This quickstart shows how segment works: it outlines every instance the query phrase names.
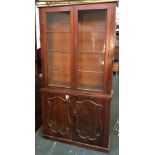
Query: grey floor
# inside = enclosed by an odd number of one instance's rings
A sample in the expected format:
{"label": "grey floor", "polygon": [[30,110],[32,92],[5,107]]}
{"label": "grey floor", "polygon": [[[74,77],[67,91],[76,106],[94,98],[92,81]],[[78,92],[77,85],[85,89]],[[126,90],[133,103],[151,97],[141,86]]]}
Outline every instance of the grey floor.
{"label": "grey floor", "polygon": [[35,138],[35,154],[38,155],[119,155],[119,138],[117,134],[113,129],[119,116],[119,79],[114,74],[113,79],[113,93],[111,117],[111,121],[110,138],[110,149],[109,153],[104,153],[86,149],[72,145],[64,144],[59,142],[47,140],[43,138],[42,138],[41,134],[42,130],[42,127],[41,127],[36,131]]}

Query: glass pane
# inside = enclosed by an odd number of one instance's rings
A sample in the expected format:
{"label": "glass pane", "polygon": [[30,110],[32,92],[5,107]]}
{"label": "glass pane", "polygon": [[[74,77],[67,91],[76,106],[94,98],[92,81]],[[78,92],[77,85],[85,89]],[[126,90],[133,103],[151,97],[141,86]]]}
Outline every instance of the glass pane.
{"label": "glass pane", "polygon": [[79,22],[78,25],[78,29],[79,31],[83,31],[87,32],[88,31],[92,31],[96,30],[97,31],[101,31],[106,30],[106,10],[81,10],[80,12],[79,10],[78,18]]}
{"label": "glass pane", "polygon": [[69,53],[70,49],[70,33],[62,33],[64,32],[57,33],[59,32],[55,33],[49,33],[49,31],[46,35],[47,39],[47,51],[68,51]]}
{"label": "glass pane", "polygon": [[105,43],[106,39],[106,10],[82,10],[78,12],[78,46],[77,67],[77,88],[80,89],[101,90],[103,90],[103,84],[104,64]]}
{"label": "glass pane", "polygon": [[96,54],[84,53],[80,53],[82,54],[78,54],[78,70],[94,71],[103,72],[104,70],[103,66],[104,64],[104,59],[102,54]]}
{"label": "glass pane", "polygon": [[48,77],[48,85],[51,86],[59,86],[70,87],[70,13],[68,12],[55,12],[51,13],[47,13],[46,16],[46,31],[47,49]]}
{"label": "glass pane", "polygon": [[48,69],[61,69],[70,70],[70,53],[68,52],[48,52]]}
{"label": "glass pane", "polygon": [[80,89],[91,90],[102,90],[103,88],[103,83],[102,85],[103,81],[103,73],[95,72],[96,73],[92,72],[82,72],[78,71],[77,74],[78,75],[77,79],[78,83],[76,84],[78,84],[78,88]]}
{"label": "glass pane", "polygon": [[69,85],[70,81],[70,72],[69,71],[61,70],[48,70],[48,80],[49,86],[61,86],[70,87],[70,83]]}
{"label": "glass pane", "polygon": [[52,31],[57,32],[69,32],[70,30],[70,13],[68,12],[55,12],[51,13],[47,13],[46,15],[46,19],[47,23],[46,24],[46,29],[48,33],[48,31],[52,32],[50,31],[54,32]]}
{"label": "glass pane", "polygon": [[104,35],[105,31],[97,32],[86,32],[82,31],[84,32],[78,32],[78,51],[80,52],[84,52],[99,53],[104,53],[105,49],[105,39]]}

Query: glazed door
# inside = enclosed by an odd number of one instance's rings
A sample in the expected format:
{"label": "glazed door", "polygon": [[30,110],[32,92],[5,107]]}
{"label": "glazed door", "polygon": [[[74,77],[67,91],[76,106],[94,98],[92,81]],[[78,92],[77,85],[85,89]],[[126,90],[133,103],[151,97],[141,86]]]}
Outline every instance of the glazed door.
{"label": "glazed door", "polygon": [[47,48],[48,68],[48,85],[51,86],[57,86],[70,87],[70,41],[70,12],[66,11],[64,12],[54,12],[46,13],[46,26]]}
{"label": "glazed door", "polygon": [[72,73],[71,73],[73,69],[72,68],[71,62],[72,56],[71,57],[72,51],[72,26],[71,28],[72,18],[71,7],[59,7],[57,8],[44,8],[43,10],[42,17],[44,25],[42,27],[42,31],[43,35],[42,40],[42,52],[44,56],[43,59],[43,77],[45,80],[45,86],[49,86],[60,87],[70,88],[71,86]]}
{"label": "glazed door", "polygon": [[111,78],[112,71],[110,69],[112,66],[111,55],[109,40],[110,31],[110,23],[109,25],[111,19],[110,10],[107,5],[85,5],[81,6],[68,7],[70,6],[62,7],[44,8],[42,13],[41,13],[43,21],[45,21],[42,30],[42,42],[43,64],[43,78],[45,81],[45,86],[50,86],[68,88],[82,90],[97,91],[107,93],[111,93],[110,90],[111,85],[109,83],[112,81]]}
{"label": "glazed door", "polygon": [[77,7],[77,22],[78,22],[76,30],[77,32],[77,36],[76,67],[76,77],[77,89],[83,90],[102,91],[103,91],[104,87],[103,82],[104,84],[104,67],[105,61],[106,41],[106,25],[107,11],[106,9],[84,8],[79,7],[78,9]]}

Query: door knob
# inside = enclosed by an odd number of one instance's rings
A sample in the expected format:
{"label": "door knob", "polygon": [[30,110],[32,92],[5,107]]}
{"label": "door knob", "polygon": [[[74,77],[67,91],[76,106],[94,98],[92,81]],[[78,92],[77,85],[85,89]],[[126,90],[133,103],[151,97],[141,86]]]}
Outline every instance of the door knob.
{"label": "door knob", "polygon": [[69,99],[69,95],[65,95],[65,99],[68,100]]}

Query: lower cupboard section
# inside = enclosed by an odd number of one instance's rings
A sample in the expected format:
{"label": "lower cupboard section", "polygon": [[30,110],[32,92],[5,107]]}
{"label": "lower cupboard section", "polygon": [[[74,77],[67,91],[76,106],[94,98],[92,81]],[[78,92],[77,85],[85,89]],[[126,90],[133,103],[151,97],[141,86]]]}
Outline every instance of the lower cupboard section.
{"label": "lower cupboard section", "polygon": [[89,97],[85,95],[80,96],[77,94],[74,95],[50,93],[41,93],[42,114],[43,128],[43,135],[47,138],[64,142],[69,143],[76,144],[88,148],[101,151],[108,151],[109,139],[109,135],[110,115],[110,107],[111,99],[101,99],[93,97]]}

